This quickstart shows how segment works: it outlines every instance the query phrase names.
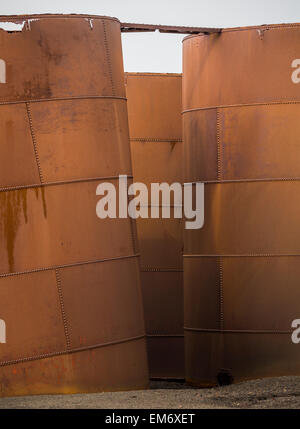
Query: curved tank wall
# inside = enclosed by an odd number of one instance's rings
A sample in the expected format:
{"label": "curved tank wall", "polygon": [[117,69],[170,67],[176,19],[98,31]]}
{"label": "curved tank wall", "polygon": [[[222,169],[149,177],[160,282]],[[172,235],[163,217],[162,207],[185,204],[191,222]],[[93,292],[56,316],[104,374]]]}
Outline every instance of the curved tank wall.
{"label": "curved tank wall", "polygon": [[[150,377],[157,378],[184,378],[183,309],[183,289],[182,252],[183,240],[181,219],[160,219],[137,219],[137,226],[141,257],[141,272],[149,362]],[[181,74],[126,73],[126,90],[128,101],[128,113],[134,182],[145,182],[150,193],[150,184],[165,182],[170,183],[177,182],[182,183],[182,167],[181,86]]]}
{"label": "curved tank wall", "polygon": [[1,396],[54,393],[69,393],[141,388],[147,386],[148,372],[139,270],[134,230],[136,225],[129,219],[99,219],[96,215],[96,189],[99,183],[107,181],[117,185],[118,174],[132,175],[119,22],[114,18],[81,16],[42,16],[0,18],[24,24],[23,31],[14,32],[0,31],[1,58],[5,66],[5,82],[0,84],[0,138],[0,254],[0,317],[6,323],[6,344],[0,344],[0,392]]}
{"label": "curved tank wall", "polygon": [[222,34],[188,37],[183,42],[183,130],[185,153],[185,182],[205,182],[205,223],[201,230],[185,230],[184,256],[185,350],[187,380],[201,386],[232,382],[261,377],[300,374],[300,346],[291,341],[291,322],[299,318],[300,284],[300,180],[300,127],[299,123],[300,105],[299,61],[300,24],[288,24],[223,30]]}

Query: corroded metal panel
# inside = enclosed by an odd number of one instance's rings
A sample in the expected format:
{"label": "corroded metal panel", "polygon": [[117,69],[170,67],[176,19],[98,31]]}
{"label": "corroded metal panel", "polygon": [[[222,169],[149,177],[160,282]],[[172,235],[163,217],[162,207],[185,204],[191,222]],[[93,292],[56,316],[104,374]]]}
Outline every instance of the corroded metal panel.
{"label": "corroded metal panel", "polygon": [[138,256],[135,240],[135,225],[132,219],[99,219],[96,215],[96,189],[99,182],[108,181],[118,186],[118,174],[126,174],[132,178],[129,138],[120,35],[120,23],[114,18],[81,16],[42,16],[4,18],[24,25],[23,30],[11,33],[0,29],[1,58],[6,62],[6,84],[0,84],[0,138],[0,316],[6,323],[7,342],[0,347],[0,395],[11,395],[90,392],[96,391],[143,388],[147,385],[148,372]]}
{"label": "corroded metal panel", "polygon": [[260,377],[300,374],[300,346],[291,342],[292,321],[299,318],[300,197],[300,146],[299,142],[300,86],[293,77],[295,73],[294,60],[299,57],[300,24],[288,24],[222,30],[220,34],[187,37],[184,41],[183,102],[183,133],[185,152],[185,182],[205,182],[205,224],[201,230],[186,230],[184,247],[185,335],[186,378],[195,385],[207,386],[226,381],[238,381]]}
{"label": "corroded metal panel", "polygon": [[[160,219],[140,218],[136,221],[141,255],[142,284],[150,373],[150,377],[167,378],[183,378],[184,374],[183,343],[183,282],[182,263],[183,229],[181,218]],[[151,183],[157,183],[166,182],[170,184],[177,182],[182,183],[182,165],[181,88],[181,75],[171,74],[133,73],[125,73],[127,98],[134,181],[146,183],[150,194]]]}

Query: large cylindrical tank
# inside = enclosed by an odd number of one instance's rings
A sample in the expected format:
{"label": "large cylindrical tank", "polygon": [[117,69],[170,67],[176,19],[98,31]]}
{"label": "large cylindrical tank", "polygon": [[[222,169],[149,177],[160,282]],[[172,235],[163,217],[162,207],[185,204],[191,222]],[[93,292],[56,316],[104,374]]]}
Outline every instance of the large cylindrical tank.
{"label": "large cylindrical tank", "polygon": [[43,16],[2,17],[0,21],[11,21],[23,25],[23,31],[8,32],[0,29],[1,82],[0,125],[0,317],[6,324],[6,343],[0,344],[0,391],[2,396],[53,393],[71,393],[140,388],[146,387],[148,377],[146,347],[138,262],[134,231],[135,225],[132,219],[99,219],[96,215],[96,205],[100,198],[96,194],[97,185],[107,181],[118,186],[118,174],[132,176],[119,21],[113,18],[85,16]]}
{"label": "large cylindrical tank", "polygon": [[[183,378],[184,374],[183,317],[183,288],[182,255],[183,240],[181,219],[175,219],[171,210],[171,218],[147,219],[137,219],[137,226],[141,257],[141,273],[149,363],[150,377],[155,378]],[[128,101],[128,113],[134,182],[146,183],[150,195],[150,183],[182,183],[183,164],[182,159],[181,94],[181,74],[126,73],[126,90]]]}
{"label": "large cylindrical tank", "polygon": [[288,24],[223,30],[220,34],[191,36],[184,39],[183,102],[183,129],[185,152],[185,182],[205,182],[205,223],[201,230],[185,230],[184,259],[186,377],[191,382],[203,386],[261,377],[300,374],[300,345],[294,344],[291,338],[291,321],[300,318],[300,124],[300,85],[299,81],[300,51],[300,24]]}

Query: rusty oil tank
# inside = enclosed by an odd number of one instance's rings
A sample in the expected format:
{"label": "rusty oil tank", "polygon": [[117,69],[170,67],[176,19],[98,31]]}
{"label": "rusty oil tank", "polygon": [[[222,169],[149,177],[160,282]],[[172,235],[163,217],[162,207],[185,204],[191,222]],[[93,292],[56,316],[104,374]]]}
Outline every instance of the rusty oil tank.
{"label": "rusty oil tank", "polygon": [[[183,234],[181,219],[160,219],[137,219],[137,226],[141,257],[141,273],[149,363],[150,377],[155,378],[184,378],[183,306],[183,283],[182,260]],[[181,74],[140,73],[126,73],[125,77],[127,98],[130,136],[134,181],[145,183],[150,193],[150,184],[165,182],[170,183],[177,182],[182,183],[183,164],[182,160],[181,91]]]}
{"label": "rusty oil tank", "polygon": [[202,230],[185,230],[184,259],[185,339],[186,379],[199,386],[208,386],[262,377],[300,374],[300,346],[291,341],[291,322],[300,317],[300,161],[300,74],[296,67],[300,65],[300,23],[254,27],[227,29],[218,34],[186,37],[183,44],[183,131],[185,151],[185,182],[205,182],[205,222]]}
{"label": "rusty oil tank", "polygon": [[95,16],[61,15],[36,15],[20,17],[1,17],[1,21],[11,21],[23,25],[23,31],[9,32],[0,29],[1,63],[0,142],[0,238],[0,318],[6,323],[6,344],[0,344],[0,391],[2,396],[53,393],[70,393],[143,388],[147,385],[148,375],[146,347],[138,262],[134,231],[135,225],[131,219],[100,219],[96,217],[97,184],[107,181],[117,185],[118,174],[132,175],[119,20],[112,18]]}

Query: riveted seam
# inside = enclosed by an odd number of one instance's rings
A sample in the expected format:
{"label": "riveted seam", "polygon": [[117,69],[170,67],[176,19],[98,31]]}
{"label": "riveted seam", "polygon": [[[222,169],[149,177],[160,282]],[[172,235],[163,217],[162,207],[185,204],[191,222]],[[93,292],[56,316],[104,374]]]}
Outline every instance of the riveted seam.
{"label": "riveted seam", "polygon": [[205,328],[183,327],[184,331],[211,333],[237,333],[244,334],[242,333],[249,334],[289,334],[289,335],[294,331],[290,330],[272,330],[262,329],[258,330],[252,329],[241,329],[243,330],[235,329],[225,329],[219,330],[221,329]]}
{"label": "riveted seam", "polygon": [[61,281],[61,277],[58,269],[55,270],[56,281],[59,298],[59,300],[61,311],[66,341],[66,344],[67,350],[71,350],[70,332],[69,331],[68,322],[65,310],[63,295]]}
{"label": "riveted seam", "polygon": [[104,19],[102,21],[103,26],[104,42],[106,54],[107,63],[111,86],[112,94],[115,95],[115,90],[113,80],[112,68],[110,54],[108,43],[107,32],[106,27],[106,23]]}
{"label": "riveted seam", "polygon": [[127,255],[108,258],[101,259],[90,261],[86,261],[68,264],[46,267],[38,268],[16,272],[14,272],[4,273],[0,274],[0,279],[6,277],[29,274],[46,271],[48,271],[65,268],[69,268],[84,265],[88,265],[113,261],[117,261],[127,259],[133,258],[137,258],[141,255],[137,254],[133,254],[131,255]]}
{"label": "riveted seam", "polygon": [[198,258],[202,257],[207,258],[213,258],[213,257],[217,258],[221,258],[248,257],[299,257],[300,255],[299,253],[295,253],[289,252],[291,253],[264,253],[258,254],[260,253],[239,254],[221,254],[223,255],[217,254],[184,254],[183,257],[186,258]]}
{"label": "riveted seam", "polygon": [[41,167],[37,146],[37,142],[36,137],[33,126],[33,122],[31,112],[30,103],[26,102],[26,108],[29,124],[32,141],[34,150],[35,157],[37,165],[39,175],[40,179],[40,182],[43,183],[44,181],[42,172]]}
{"label": "riveted seam", "polygon": [[36,103],[48,102],[57,101],[62,101],[83,100],[97,100],[102,99],[127,101],[126,97],[111,95],[79,95],[77,96],[60,97],[44,98],[37,99],[19,100],[13,100],[9,101],[9,100],[5,101],[0,99],[0,106],[13,105],[17,104]]}
{"label": "riveted seam", "polygon": [[[73,184],[93,182],[95,181],[114,180],[118,180],[120,176],[107,176],[105,177],[103,176],[101,177],[83,178],[66,180],[62,181],[49,182],[45,182],[37,184],[19,185],[14,186],[10,187],[0,187],[0,192],[5,192],[21,190],[22,189],[41,188],[49,186],[55,186]],[[128,180],[133,178],[133,176],[131,175],[127,175]]]}
{"label": "riveted seam", "polygon": [[149,137],[151,138],[130,138],[130,141],[143,142],[163,142],[180,143],[184,140],[176,138],[173,139],[171,138],[153,138]]}
{"label": "riveted seam", "polygon": [[222,180],[222,154],[221,127],[221,111],[218,109],[216,109],[216,128],[217,148],[217,176],[218,180]]}
{"label": "riveted seam", "polygon": [[52,352],[36,355],[0,362],[0,367],[6,366],[14,364],[23,363],[36,360],[40,360],[53,357],[67,355],[80,352],[97,349],[98,348],[121,344],[128,342],[140,340],[145,338],[145,334],[137,336],[126,338],[110,342],[104,343],[95,344],[90,346],[75,348],[68,350]]}
{"label": "riveted seam", "polygon": [[266,102],[241,103],[225,105],[199,107],[199,108],[186,109],[181,112],[181,114],[190,113],[191,113],[204,110],[205,111],[207,110],[222,109],[240,107],[264,106],[268,106],[268,107],[276,105],[290,105],[299,104],[300,100],[295,100],[291,99],[293,100],[281,100]]}
{"label": "riveted seam", "polygon": [[218,184],[242,183],[263,182],[290,182],[288,181],[295,182],[300,181],[300,177],[282,177],[278,178],[272,177],[274,178],[255,178],[233,179],[226,179],[214,180],[196,179],[196,181],[192,182],[193,184],[199,182],[201,182],[209,185]]}
{"label": "riveted seam", "polygon": [[220,257],[219,260],[219,313],[220,321],[219,319],[220,326],[220,330],[223,331],[224,327],[224,304],[223,277],[223,264],[222,257]]}
{"label": "riveted seam", "polygon": [[183,269],[173,268],[155,267],[148,266],[145,266],[141,267],[141,272],[183,272]]}

